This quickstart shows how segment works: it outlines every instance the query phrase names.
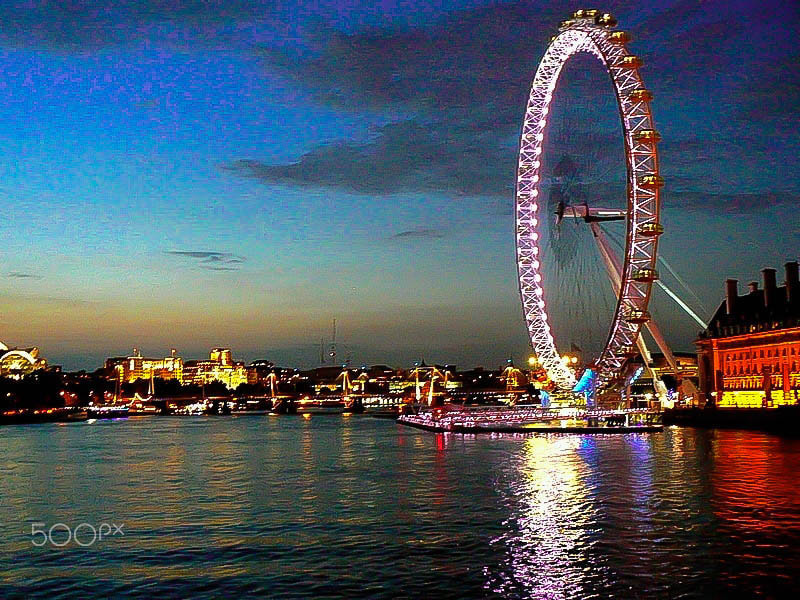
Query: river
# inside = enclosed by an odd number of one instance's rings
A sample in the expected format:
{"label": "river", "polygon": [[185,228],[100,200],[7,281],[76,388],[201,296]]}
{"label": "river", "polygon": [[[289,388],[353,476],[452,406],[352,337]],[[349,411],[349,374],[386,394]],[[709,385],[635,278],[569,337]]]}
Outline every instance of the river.
{"label": "river", "polygon": [[667,428],[663,433],[619,435],[438,435],[363,416],[251,416],[243,417],[152,417],[104,422],[1,427],[0,436],[0,598],[53,598],[386,597],[633,598],[747,596],[782,597],[795,589],[800,568],[800,441],[754,432]]}

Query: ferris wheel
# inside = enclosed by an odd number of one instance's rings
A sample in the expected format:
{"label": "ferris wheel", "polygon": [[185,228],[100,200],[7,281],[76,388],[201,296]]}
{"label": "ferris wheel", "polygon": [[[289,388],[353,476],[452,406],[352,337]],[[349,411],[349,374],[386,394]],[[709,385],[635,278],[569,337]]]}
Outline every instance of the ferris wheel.
{"label": "ferris wheel", "polygon": [[[617,22],[611,15],[594,10],[577,10],[568,21],[562,22],[557,35],[553,37],[538,67],[532,84],[521,135],[517,173],[515,210],[516,226],[516,257],[523,310],[531,342],[539,362],[555,385],[563,389],[571,389],[577,383],[574,373],[564,361],[553,336],[551,317],[558,315],[558,307],[549,311],[547,288],[556,282],[545,281],[543,264],[553,259],[542,237],[546,220],[554,216],[555,220],[572,219],[586,224],[593,235],[599,255],[614,291],[616,305],[612,313],[605,343],[593,363],[602,384],[611,384],[621,376],[628,360],[644,346],[640,336],[641,328],[650,322],[648,308],[653,284],[658,278],[656,263],[658,238],[664,232],[659,220],[662,179],[659,173],[657,147],[660,137],[654,126],[649,104],[653,95],[645,87],[639,72],[643,61],[626,49],[631,37],[624,31],[615,30]],[[627,175],[625,208],[609,208],[560,202],[551,216],[542,202],[543,146],[548,130],[548,117],[563,67],[569,59],[579,53],[587,53],[597,58],[611,80],[622,127]],[[610,246],[601,225],[611,221],[625,222],[624,247],[620,257]]]}

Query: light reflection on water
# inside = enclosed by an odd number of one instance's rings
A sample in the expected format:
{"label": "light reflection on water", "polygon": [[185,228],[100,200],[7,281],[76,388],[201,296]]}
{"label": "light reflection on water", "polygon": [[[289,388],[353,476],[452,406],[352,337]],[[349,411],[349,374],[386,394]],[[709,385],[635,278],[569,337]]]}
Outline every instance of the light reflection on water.
{"label": "light reflection on water", "polygon": [[[552,598],[615,597],[704,597],[743,592],[777,597],[797,583],[791,580],[800,570],[800,503],[796,485],[800,464],[800,442],[754,433],[671,428],[660,434],[580,436],[560,435],[436,435],[365,417],[322,417],[307,419],[285,417],[147,419],[64,426],[3,427],[0,434],[0,597],[83,598],[94,596],[132,597],[404,596]],[[37,548],[31,545],[30,523],[125,522],[125,538],[105,540],[91,547]]]}
{"label": "light reflection on water", "polygon": [[507,594],[521,583],[540,597],[574,597],[580,592],[580,572],[586,561],[586,546],[580,542],[590,516],[591,506],[586,495],[587,490],[580,480],[580,457],[574,452],[582,439],[575,437],[529,437],[522,442],[520,462],[516,482],[506,482],[513,497],[508,499],[509,503],[519,502],[520,506],[504,524],[506,532],[491,543],[506,546],[506,558],[501,572],[505,574],[488,586],[494,593]]}

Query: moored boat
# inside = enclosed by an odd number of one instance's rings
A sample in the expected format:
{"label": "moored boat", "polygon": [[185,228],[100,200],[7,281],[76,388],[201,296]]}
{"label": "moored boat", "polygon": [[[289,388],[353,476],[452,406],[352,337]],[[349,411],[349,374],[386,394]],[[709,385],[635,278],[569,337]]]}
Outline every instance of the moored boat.
{"label": "moored boat", "polygon": [[89,419],[103,419],[126,418],[129,416],[130,407],[127,405],[101,405],[97,406],[92,406],[85,408]]}
{"label": "moored boat", "polygon": [[72,407],[66,407],[62,408],[38,409],[33,410],[27,409],[11,410],[0,413],[0,425],[28,424],[43,423],[64,423],[86,421],[88,417],[87,411]]}

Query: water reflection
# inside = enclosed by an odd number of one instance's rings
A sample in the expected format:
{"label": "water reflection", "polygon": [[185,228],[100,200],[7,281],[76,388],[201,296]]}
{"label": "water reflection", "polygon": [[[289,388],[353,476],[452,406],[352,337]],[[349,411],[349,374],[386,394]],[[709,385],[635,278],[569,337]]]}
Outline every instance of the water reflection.
{"label": "water reflection", "polygon": [[800,565],[796,550],[792,547],[800,537],[800,499],[798,495],[797,478],[800,471],[800,451],[797,441],[753,432],[719,431],[714,441],[714,461],[711,476],[713,491],[712,503],[715,516],[719,521],[720,533],[727,538],[725,559],[720,561],[720,576],[734,585],[746,585],[748,580],[756,579],[752,592],[769,596],[780,595],[780,591],[796,584]]}
{"label": "water reflection", "polygon": [[585,538],[592,509],[590,500],[580,475],[582,461],[575,451],[582,440],[576,437],[536,437],[524,439],[521,458],[510,478],[517,481],[509,488],[513,496],[507,499],[515,507],[512,516],[503,524],[509,532],[491,542],[504,547],[506,556],[499,573],[491,579],[488,585],[492,592],[507,594],[521,586],[527,590],[532,598],[573,598],[580,590],[581,571],[586,563],[586,553],[589,548]]}
{"label": "water reflection", "polygon": [[[660,597],[700,598],[749,592],[766,597],[781,597],[794,588],[789,578],[800,571],[800,500],[795,488],[800,465],[800,442],[754,433],[669,428],[660,434],[578,436],[562,435],[434,435],[373,418],[351,417],[132,419],[125,423],[2,428],[0,438],[0,597],[62,598],[109,597],[295,597],[498,596],[515,598]],[[78,523],[116,519],[126,522],[126,538],[88,548],[38,549],[30,543],[30,521]]]}

